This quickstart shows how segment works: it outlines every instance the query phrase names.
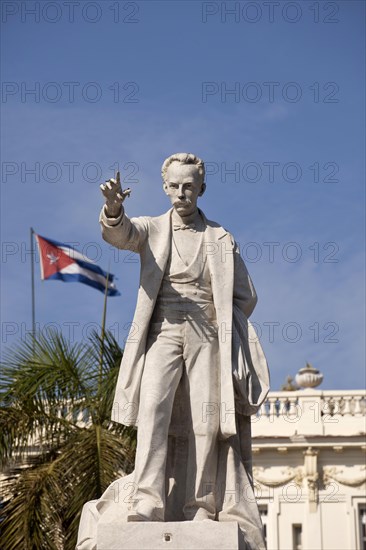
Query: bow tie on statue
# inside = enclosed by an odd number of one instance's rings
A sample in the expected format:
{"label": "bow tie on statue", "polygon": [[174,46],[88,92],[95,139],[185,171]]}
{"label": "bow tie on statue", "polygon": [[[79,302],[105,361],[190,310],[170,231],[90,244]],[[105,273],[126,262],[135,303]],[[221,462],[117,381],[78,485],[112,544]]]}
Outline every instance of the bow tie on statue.
{"label": "bow tie on statue", "polygon": [[196,232],[196,227],[194,223],[189,223],[191,224],[173,224],[173,227],[174,231],[181,230],[186,230],[188,229],[193,232]]}

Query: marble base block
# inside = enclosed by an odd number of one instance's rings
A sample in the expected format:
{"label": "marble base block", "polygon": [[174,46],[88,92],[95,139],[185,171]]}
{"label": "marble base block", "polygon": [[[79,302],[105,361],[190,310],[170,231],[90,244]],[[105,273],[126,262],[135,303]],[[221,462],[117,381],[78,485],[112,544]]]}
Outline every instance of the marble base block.
{"label": "marble base block", "polygon": [[101,520],[98,525],[97,532],[97,550],[245,550],[246,546],[243,536],[236,522],[219,522],[207,520],[202,521],[170,522],[142,522],[126,523],[121,521],[105,522]]}

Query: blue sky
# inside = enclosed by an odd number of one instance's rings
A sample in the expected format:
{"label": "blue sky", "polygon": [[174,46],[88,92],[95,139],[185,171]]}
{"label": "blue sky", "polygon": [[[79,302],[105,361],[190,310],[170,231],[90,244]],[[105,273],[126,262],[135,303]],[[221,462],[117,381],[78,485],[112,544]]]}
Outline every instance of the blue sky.
{"label": "blue sky", "polygon": [[[139,260],[125,252],[115,252],[101,239],[97,216],[103,201],[98,184],[112,176],[118,162],[126,185],[133,189],[125,207],[130,216],[161,214],[170,207],[161,188],[160,167],[165,158],[176,151],[194,152],[208,163],[207,190],[200,204],[208,218],[218,221],[234,234],[258,292],[259,302],[253,317],[271,368],[272,389],[278,389],[287,375],[294,375],[308,361],[324,373],[323,389],[356,389],[364,386],[364,102],[365,82],[364,35],[364,2],[354,1],[322,2],[241,2],[155,1],[119,2],[107,0],[100,2],[2,2],[2,274],[1,315],[3,347],[11,344],[31,329],[29,226],[44,237],[75,244],[105,269],[109,262],[123,296],[109,299],[107,323],[123,346],[133,316],[139,277]],[[40,281],[38,263],[36,267],[36,316],[42,330],[52,322],[75,340],[86,338],[91,328],[101,323],[103,295],[85,285]]]}

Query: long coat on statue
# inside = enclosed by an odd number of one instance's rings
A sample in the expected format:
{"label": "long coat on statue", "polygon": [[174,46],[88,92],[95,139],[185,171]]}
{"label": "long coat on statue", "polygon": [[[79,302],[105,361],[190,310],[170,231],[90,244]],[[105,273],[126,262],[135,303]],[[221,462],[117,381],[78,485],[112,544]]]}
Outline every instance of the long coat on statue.
{"label": "long coat on statue", "polygon": [[[216,482],[216,508],[218,521],[237,521],[245,539],[248,550],[265,550],[259,513],[254,494],[251,470],[251,431],[250,416],[256,412],[268,393],[269,377],[266,360],[256,334],[248,319],[256,304],[257,298],[252,282],[232,236],[223,227],[207,219],[200,210],[205,226],[203,245],[208,264],[218,327],[220,358],[220,401],[218,405],[220,417],[220,438],[218,446],[218,468]],[[169,256],[172,239],[171,210],[158,217],[129,218],[123,214],[117,218],[106,218],[103,208],[100,216],[103,238],[115,247],[140,253],[141,273],[137,304],[130,335],[126,343],[116,388],[112,420],[127,425],[138,425],[140,386],[144,368],[145,352],[149,326]],[[187,400],[180,385],[177,390],[171,421],[166,471],[166,502],[165,521],[182,521],[185,492],[187,440],[186,412]],[[129,499],[133,499],[133,472],[111,484],[99,500],[85,503],[80,523],[77,550],[97,550],[97,526],[115,521],[125,521]]]}
{"label": "long coat on statue", "polygon": [[[267,394],[269,387],[269,380],[266,360],[253,328],[247,320],[256,305],[257,297],[252,283],[242,258],[231,234],[218,224],[209,220],[200,212],[206,226],[203,245],[209,268],[214,303],[219,331],[220,365],[220,420],[221,438],[227,438],[236,434],[235,410],[246,416],[255,413]],[[169,256],[172,239],[171,210],[158,217],[142,217],[129,219],[125,214],[116,219],[106,218],[103,209],[100,218],[103,237],[107,242],[118,248],[131,250],[139,254],[141,259],[141,273],[137,304],[130,335],[126,343],[117,384],[112,415],[112,420],[127,425],[138,425],[139,397],[141,380],[143,373],[146,344],[150,320],[152,315]]]}

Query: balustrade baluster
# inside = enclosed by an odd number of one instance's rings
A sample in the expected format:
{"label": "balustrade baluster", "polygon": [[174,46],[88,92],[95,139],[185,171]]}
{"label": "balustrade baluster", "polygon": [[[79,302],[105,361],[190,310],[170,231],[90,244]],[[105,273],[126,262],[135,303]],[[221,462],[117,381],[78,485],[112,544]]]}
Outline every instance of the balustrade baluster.
{"label": "balustrade baluster", "polygon": [[269,405],[269,409],[268,414],[269,412],[269,417],[273,419],[274,416],[276,416],[276,410],[275,408],[276,398],[272,397],[271,396],[268,400]]}
{"label": "balustrade baluster", "polygon": [[341,415],[342,413],[343,404],[342,401],[342,397],[340,397],[336,396],[332,398],[332,405],[333,409],[332,416]]}
{"label": "balustrade baluster", "polygon": [[343,416],[347,416],[352,414],[351,409],[351,399],[353,399],[349,396],[345,396],[344,398],[343,396],[343,401],[342,414]]}
{"label": "balustrade baluster", "polygon": [[363,415],[362,406],[361,406],[363,398],[362,396],[355,396],[354,399],[354,415],[357,416],[361,416]]}
{"label": "balustrade baluster", "polygon": [[297,398],[295,397],[290,397],[289,400],[289,404],[288,415],[291,416],[297,416],[298,412],[297,405]]}

